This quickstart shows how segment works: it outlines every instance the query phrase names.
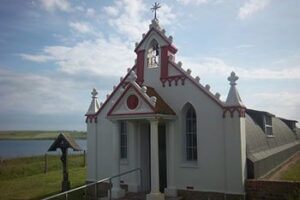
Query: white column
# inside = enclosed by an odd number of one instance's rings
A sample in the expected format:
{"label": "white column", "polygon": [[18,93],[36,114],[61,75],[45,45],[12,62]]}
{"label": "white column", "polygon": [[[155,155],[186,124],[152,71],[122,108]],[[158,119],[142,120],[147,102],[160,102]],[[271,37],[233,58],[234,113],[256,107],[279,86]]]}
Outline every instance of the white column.
{"label": "white column", "polygon": [[150,156],[151,164],[151,190],[150,194],[147,195],[147,200],[164,200],[164,195],[160,193],[159,188],[159,162],[158,143],[158,121],[156,120],[151,120],[150,123],[150,144],[151,158]]}
{"label": "white column", "polygon": [[[113,122],[112,139],[112,163],[113,161],[111,168],[112,166],[112,176],[120,174],[120,136],[119,125],[117,121],[115,121]],[[120,177],[117,177],[111,180],[113,185],[112,190],[112,198],[120,198],[124,196],[125,196],[125,190],[121,189],[120,186]]]}
{"label": "white column", "polygon": [[167,173],[168,177],[167,178],[168,182],[168,186],[164,191],[166,196],[175,197],[177,196],[177,190],[175,186],[175,162],[175,155],[178,155],[176,151],[175,150],[175,121],[170,121],[168,122],[167,137],[167,148],[167,157],[167,164],[168,168],[167,169]]}

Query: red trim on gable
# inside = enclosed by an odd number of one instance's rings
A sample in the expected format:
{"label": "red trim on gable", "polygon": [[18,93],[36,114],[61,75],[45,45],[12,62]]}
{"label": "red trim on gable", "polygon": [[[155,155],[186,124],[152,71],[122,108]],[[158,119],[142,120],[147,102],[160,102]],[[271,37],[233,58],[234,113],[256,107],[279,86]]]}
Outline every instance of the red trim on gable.
{"label": "red trim on gable", "polygon": [[161,75],[160,75],[161,77],[159,78],[164,79],[168,77],[168,46],[163,46],[165,47],[161,47]]}
{"label": "red trim on gable", "polygon": [[169,62],[171,65],[172,66],[176,69],[181,73],[188,79],[199,89],[205,93],[209,97],[214,101],[220,106],[222,107],[220,108],[224,108],[224,106],[222,102],[218,100],[211,94],[207,91],[206,90],[204,87],[197,83],[194,79],[187,75],[183,72],[182,73],[182,69],[179,69],[176,65],[175,63],[171,62]]}
{"label": "red trim on gable", "polygon": [[169,44],[168,49],[171,53],[176,54],[177,50],[173,45],[170,45]]}
{"label": "red trim on gable", "polygon": [[137,83],[142,84],[144,81],[144,66],[145,54],[145,50],[142,50],[137,52],[137,62],[136,66],[137,66],[136,70],[137,78]]}
{"label": "red trim on gable", "polygon": [[166,42],[169,44],[170,48],[172,48],[173,53],[174,51],[177,52],[177,48],[172,44],[169,42],[165,35],[164,35],[154,28],[151,28],[143,38],[139,44],[137,46],[134,51],[137,52],[137,51],[141,45],[150,34],[151,31],[154,31],[161,36],[164,40]]}
{"label": "red trim on gable", "polygon": [[125,81],[129,75],[131,71],[136,69],[136,66],[133,66],[131,69],[123,79],[117,86],[115,90],[113,90],[113,91],[109,97],[109,98],[106,99],[106,100],[97,112],[98,113],[96,113],[93,115],[85,115],[88,116],[96,116],[102,111],[104,107],[109,101],[118,89],[122,86],[125,86],[123,85],[127,83]]}
{"label": "red trim on gable", "polygon": [[178,84],[178,81],[181,80],[181,85],[184,85],[185,83],[186,76],[178,75],[174,76],[169,76],[166,78],[162,78],[160,79],[163,85],[164,88],[167,81],[168,82],[168,86],[172,86],[172,82],[175,82],[175,86],[179,85]]}
{"label": "red trim on gable", "polygon": [[112,114],[108,116],[129,116],[144,115],[149,115],[147,114],[152,115],[157,113],[154,112],[145,112],[141,113],[128,113],[116,114]]}
{"label": "red trim on gable", "polygon": [[233,118],[234,114],[234,112],[238,112],[239,116],[239,117],[243,117],[244,119],[245,115],[246,109],[245,107],[235,106],[231,106],[227,107],[224,107],[223,110],[223,118],[227,117],[226,116],[226,113],[229,112],[230,112],[230,117]]}
{"label": "red trim on gable", "polygon": [[94,121],[96,124],[98,120],[97,121],[97,116],[95,115],[88,115],[86,118],[85,122],[88,123],[92,123],[94,119]]}
{"label": "red trim on gable", "polygon": [[[120,96],[116,102],[113,106],[109,111],[107,115],[107,116],[111,116],[113,111],[118,104],[130,88],[133,88],[136,92],[138,95],[139,96],[148,104],[153,111],[153,113],[155,113],[155,109],[151,103],[150,105],[150,103],[141,93],[137,88],[130,83],[128,84],[130,84],[126,89]],[[134,114],[136,113],[131,113]]]}

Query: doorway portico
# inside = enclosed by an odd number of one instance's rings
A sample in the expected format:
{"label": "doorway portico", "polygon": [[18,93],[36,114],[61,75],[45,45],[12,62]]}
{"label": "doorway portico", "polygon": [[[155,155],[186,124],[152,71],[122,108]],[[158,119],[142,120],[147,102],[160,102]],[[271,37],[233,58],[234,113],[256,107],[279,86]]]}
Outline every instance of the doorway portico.
{"label": "doorway portico", "polygon": [[[167,121],[174,120],[176,116],[173,110],[152,87],[142,86],[136,83],[136,74],[131,70],[128,79],[129,80],[121,91],[117,100],[112,102],[113,104],[106,117],[113,123],[113,154],[114,158],[113,167],[113,174],[120,174],[120,136],[119,125],[120,121],[137,122],[144,122],[145,126],[140,126],[140,128],[135,128],[136,132],[141,138],[139,142],[145,146],[140,146],[141,154],[140,158],[135,158],[140,160],[140,165],[136,165],[135,167],[143,167],[144,171],[149,171],[148,179],[150,188],[143,188],[151,191],[147,196],[147,199],[163,199],[164,197],[160,190],[160,180],[166,184],[166,180],[164,181],[162,177],[167,175],[160,174],[160,164],[159,160],[164,157],[166,164],[166,155],[161,154],[164,148],[166,153],[166,144],[162,143],[163,137],[158,135],[162,134],[166,135],[166,131],[163,132],[158,126],[167,122]],[[112,193],[113,197],[119,197],[125,194],[120,187],[120,179],[116,179],[113,183]],[[147,179],[147,172],[144,173]],[[161,169],[163,169],[163,165],[161,165]],[[149,169],[147,170],[147,164]]]}
{"label": "doorway portico", "polygon": [[[175,116],[143,116],[138,116],[140,117],[129,115],[131,116],[108,117],[113,123],[115,127],[113,133],[113,149],[114,162],[112,167],[113,171],[113,174],[117,174],[121,173],[120,166],[121,166],[120,159],[121,146],[120,143],[121,138],[120,129],[120,123],[125,122],[135,127],[132,129],[136,131],[134,133],[137,138],[135,146],[139,150],[138,155],[134,158],[138,160],[135,167],[142,168],[143,188],[139,188],[140,191],[147,193],[147,199],[164,199],[164,190],[167,186],[167,160],[167,156],[166,141],[167,141],[166,137],[172,137],[171,135],[172,127],[174,123]],[[120,185],[120,178],[116,178],[113,182],[112,195],[113,198],[119,198],[125,194]]]}

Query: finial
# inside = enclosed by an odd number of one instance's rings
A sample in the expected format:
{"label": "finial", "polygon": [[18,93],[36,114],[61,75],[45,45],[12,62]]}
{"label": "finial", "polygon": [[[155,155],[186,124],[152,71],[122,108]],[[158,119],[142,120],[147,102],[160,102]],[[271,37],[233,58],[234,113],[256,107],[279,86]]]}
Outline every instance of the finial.
{"label": "finial", "polygon": [[235,72],[232,71],[229,77],[228,76],[228,81],[229,81],[231,86],[232,86],[236,85],[236,81],[240,78],[237,76],[236,76]]}
{"label": "finial", "polygon": [[173,36],[170,35],[168,38],[169,42],[172,43],[173,41]]}
{"label": "finial", "polygon": [[155,3],[151,9],[153,13],[154,11],[154,20],[158,20],[156,14],[158,13],[156,13],[159,8],[161,8],[160,4],[156,2]]}
{"label": "finial", "polygon": [[187,71],[187,74],[191,75],[191,69],[187,69],[186,73]]}
{"label": "finial", "polygon": [[137,78],[137,76],[135,72],[133,71],[131,71],[129,75],[128,80],[131,82],[135,82]]}
{"label": "finial", "polygon": [[93,88],[92,93],[91,91],[92,97],[93,98],[97,98],[97,96],[98,92],[97,92],[96,88]]}
{"label": "finial", "polygon": [[208,92],[210,90],[210,86],[211,85],[207,84],[206,83],[205,88]]}
{"label": "finial", "polygon": [[144,95],[147,91],[147,87],[145,86],[144,85],[141,89],[142,93],[144,93]]}

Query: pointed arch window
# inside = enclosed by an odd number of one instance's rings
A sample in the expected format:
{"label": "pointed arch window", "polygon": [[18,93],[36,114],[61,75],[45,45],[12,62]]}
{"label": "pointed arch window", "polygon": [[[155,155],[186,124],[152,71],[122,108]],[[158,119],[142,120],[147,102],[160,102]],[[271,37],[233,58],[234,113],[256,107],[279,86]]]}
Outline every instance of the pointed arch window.
{"label": "pointed arch window", "polygon": [[159,61],[159,46],[156,40],[152,40],[149,47],[147,51],[147,64],[148,68],[154,68],[158,67]]}
{"label": "pointed arch window", "polygon": [[186,160],[189,161],[197,161],[197,122],[195,109],[190,105],[189,105],[186,111],[185,116],[185,131],[186,149]]}

